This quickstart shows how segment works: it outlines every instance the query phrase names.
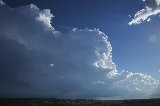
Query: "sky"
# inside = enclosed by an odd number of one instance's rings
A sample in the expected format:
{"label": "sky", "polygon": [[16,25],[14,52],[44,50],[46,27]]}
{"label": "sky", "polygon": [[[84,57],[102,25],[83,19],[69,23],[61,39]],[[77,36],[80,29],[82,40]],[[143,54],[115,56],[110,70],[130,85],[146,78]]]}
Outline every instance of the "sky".
{"label": "sky", "polygon": [[122,99],[155,98],[160,97],[159,91],[160,77],[160,49],[160,33],[159,29],[160,25],[160,0],[77,0],[70,0],[66,1],[62,0],[5,0],[0,0],[0,47],[1,51],[0,56],[0,81],[1,85],[0,92],[1,97],[44,97],[67,98],[108,99]]}

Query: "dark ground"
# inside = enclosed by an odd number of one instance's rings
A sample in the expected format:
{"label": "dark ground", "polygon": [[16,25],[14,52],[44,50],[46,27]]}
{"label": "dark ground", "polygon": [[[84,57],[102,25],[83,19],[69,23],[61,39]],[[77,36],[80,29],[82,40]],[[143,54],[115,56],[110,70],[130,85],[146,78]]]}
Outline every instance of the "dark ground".
{"label": "dark ground", "polygon": [[69,99],[63,99],[47,98],[24,98],[18,99],[20,98],[8,99],[0,98],[0,106],[160,106],[160,99],[146,99],[124,100],[94,100],[78,99],[73,100]]}

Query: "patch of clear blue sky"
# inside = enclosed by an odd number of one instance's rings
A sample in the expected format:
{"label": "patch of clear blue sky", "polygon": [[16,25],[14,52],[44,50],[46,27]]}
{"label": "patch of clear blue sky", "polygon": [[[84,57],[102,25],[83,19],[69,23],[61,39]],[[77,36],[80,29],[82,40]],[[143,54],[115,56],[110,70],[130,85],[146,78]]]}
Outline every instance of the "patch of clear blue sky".
{"label": "patch of clear blue sky", "polygon": [[[30,4],[32,3],[37,5],[40,8],[46,8],[50,9],[55,16],[52,23],[56,30],[62,30],[75,27],[80,28],[98,28],[102,31],[107,34],[112,45],[113,49],[113,60],[117,65],[119,70],[126,70],[136,72],[140,72],[153,73],[160,69],[160,29],[159,31],[160,25],[160,18],[154,17],[152,18],[151,22],[145,22],[139,25],[129,26],[128,22],[132,19],[127,16],[129,15],[133,16],[136,12],[145,7],[140,0],[4,0],[9,6],[14,7]],[[154,36],[156,38],[156,42],[149,42],[150,36]]]}

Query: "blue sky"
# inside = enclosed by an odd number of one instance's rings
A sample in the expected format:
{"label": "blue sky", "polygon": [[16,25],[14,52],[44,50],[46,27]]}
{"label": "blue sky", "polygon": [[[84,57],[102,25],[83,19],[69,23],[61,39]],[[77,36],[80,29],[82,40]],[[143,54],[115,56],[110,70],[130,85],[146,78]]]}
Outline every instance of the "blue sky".
{"label": "blue sky", "polygon": [[[9,74],[9,79],[1,82],[5,85],[2,89],[4,97],[29,96],[53,96],[61,98],[80,98],[78,97],[102,99],[103,98],[108,99],[133,98],[137,98],[142,94],[146,94],[142,98],[159,97],[158,90],[159,92],[159,84],[160,56],[160,33],[159,29],[160,25],[160,17],[157,15],[160,13],[159,0],[99,0],[70,0],[66,1],[62,0],[14,0],[3,0],[7,5],[1,5],[1,10],[2,18],[0,21],[2,26],[1,33],[1,40],[3,40],[1,48],[4,50],[4,54],[2,53],[3,60],[5,61],[5,65],[0,67],[1,71],[1,75],[6,76],[10,73],[10,69],[3,68],[9,64],[15,71],[15,75]],[[13,56],[11,55],[7,58],[6,52],[11,50],[16,54]],[[8,95],[7,92],[6,86],[10,86],[14,89]],[[17,87],[22,89],[22,92],[15,94]],[[19,81],[21,75],[25,77],[26,80]],[[68,96],[67,97],[61,94],[61,92],[67,92]],[[41,71],[35,79],[33,76],[37,74],[37,70]],[[16,65],[11,65],[14,60],[18,61]],[[42,84],[36,83],[42,77]],[[27,76],[23,75],[20,70],[24,70]],[[18,68],[17,69],[19,62],[22,63],[22,67]],[[65,89],[61,85],[72,86]],[[56,36],[60,36],[60,38],[51,38],[52,35]],[[45,70],[53,70],[56,72],[46,72]],[[99,73],[91,70],[103,70]],[[32,93],[36,90],[44,93]],[[96,68],[91,66],[92,60]],[[27,86],[29,89],[34,88],[34,90],[26,90]],[[86,76],[91,74],[89,80]],[[74,88],[77,84],[82,86]],[[97,33],[98,33],[102,38],[97,37]],[[22,57],[17,57],[17,54],[22,55]],[[148,86],[148,91],[143,89]],[[93,87],[91,90],[87,84]],[[98,88],[100,92],[94,90]],[[63,80],[67,77],[68,81]],[[31,79],[36,81],[32,83]],[[42,87],[44,83],[46,88]],[[7,44],[10,46],[2,46]],[[33,67],[29,66],[33,63]],[[143,80],[147,82],[143,84]],[[18,86],[13,86],[14,83]],[[105,42],[104,36],[107,40]],[[104,74],[108,76],[105,78]],[[16,80],[12,82],[9,80]],[[123,94],[127,91],[126,95]],[[48,69],[48,63],[50,68]],[[120,72],[124,70],[126,72]],[[81,77],[84,75],[84,79]],[[2,77],[1,80],[5,80]],[[81,93],[77,93],[78,90]],[[133,92],[137,92],[134,95]],[[147,95],[146,92],[150,92]]]}

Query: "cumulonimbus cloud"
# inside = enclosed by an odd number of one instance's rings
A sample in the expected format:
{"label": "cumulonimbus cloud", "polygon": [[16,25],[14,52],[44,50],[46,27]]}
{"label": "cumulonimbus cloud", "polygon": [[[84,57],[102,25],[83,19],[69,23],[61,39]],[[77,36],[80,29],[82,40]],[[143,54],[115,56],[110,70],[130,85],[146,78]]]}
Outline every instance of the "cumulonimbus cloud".
{"label": "cumulonimbus cloud", "polygon": [[145,21],[150,21],[151,20],[150,17],[155,15],[160,14],[160,0],[143,0],[144,4],[145,4],[145,8],[141,10],[140,10],[135,14],[133,19],[128,23],[129,25],[140,24]]}
{"label": "cumulonimbus cloud", "polygon": [[112,47],[108,39],[107,35],[102,32],[98,29],[88,29],[90,28],[82,29],[74,28],[66,33],[64,33],[55,30],[51,23],[53,15],[49,9],[40,10],[36,5],[32,4],[27,6],[23,6],[15,8],[11,8],[7,6],[4,2],[0,1],[1,5],[0,6],[0,12],[1,16],[0,21],[0,47],[1,51],[0,58],[1,56],[0,64],[0,81],[1,85],[0,92],[1,96],[6,97],[46,97],[69,98],[94,98],[98,99],[103,98],[114,98],[118,99],[127,98],[147,98],[158,88],[159,84],[159,80],[154,78],[149,75],[141,73],[135,73],[126,71],[120,72],[117,70],[116,65],[112,60]]}

